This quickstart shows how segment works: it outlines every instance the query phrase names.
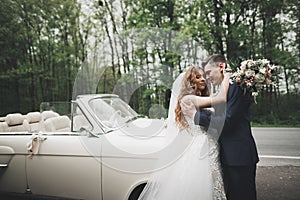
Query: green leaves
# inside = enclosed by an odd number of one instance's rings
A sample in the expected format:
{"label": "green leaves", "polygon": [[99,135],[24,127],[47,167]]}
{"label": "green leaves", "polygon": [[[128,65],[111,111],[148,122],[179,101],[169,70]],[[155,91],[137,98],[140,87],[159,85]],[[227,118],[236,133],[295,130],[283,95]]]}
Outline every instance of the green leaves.
{"label": "green leaves", "polygon": [[[84,1],[84,5],[79,4],[77,0],[50,0],[46,1],[36,0],[2,0],[0,6],[0,82],[3,93],[12,97],[1,101],[0,107],[8,107],[13,98],[21,111],[38,109],[38,103],[42,101],[57,100],[71,100],[73,83],[78,69],[87,57],[89,52],[94,52],[103,42],[108,41],[107,49],[111,50],[112,54],[100,58],[112,61],[105,63],[106,68],[97,88],[97,92],[111,93],[119,80],[124,79],[124,88],[120,90],[126,98],[131,98],[131,105],[146,115],[150,107],[147,103],[158,103],[167,107],[170,95],[169,88],[176,77],[190,65],[199,65],[202,58],[197,57],[201,48],[211,54],[216,53],[224,53],[233,69],[239,66],[240,60],[265,58],[282,68],[283,77],[280,89],[293,93],[298,93],[300,53],[299,10],[299,1],[295,0],[249,1],[234,0],[230,1],[193,0],[189,1],[165,0]],[[144,29],[133,41],[119,40],[114,36],[126,34],[130,37],[130,31]],[[279,89],[265,88],[273,92],[271,97],[264,100],[280,105]],[[126,88],[130,88],[138,84],[143,85],[135,90],[132,97],[127,97]],[[27,91],[35,90],[33,92],[23,92],[14,88],[21,88]],[[121,50],[116,47],[118,43],[123,43]],[[159,29],[163,31],[156,35],[152,33]],[[86,84],[95,84],[90,79]]]}
{"label": "green leaves", "polygon": [[[15,99],[21,109],[19,112],[35,110],[39,110],[39,105],[42,101],[57,100],[69,101],[71,98],[72,86],[78,67],[82,64],[78,61],[84,60],[87,50],[83,48],[87,38],[83,37],[78,24],[81,10],[75,0],[67,0],[63,1],[51,0],[47,1],[31,0],[18,0],[14,1],[10,0],[3,0],[0,6],[1,19],[0,34],[1,47],[0,54],[0,83],[14,79],[17,87],[22,87],[24,91],[32,91],[23,93],[21,90],[15,90],[19,99]],[[4,99],[1,102],[1,107],[6,107],[12,103]],[[3,89],[4,94],[8,90],[12,91],[10,87]],[[27,101],[34,102],[27,104]],[[2,115],[6,112],[2,110]]]}

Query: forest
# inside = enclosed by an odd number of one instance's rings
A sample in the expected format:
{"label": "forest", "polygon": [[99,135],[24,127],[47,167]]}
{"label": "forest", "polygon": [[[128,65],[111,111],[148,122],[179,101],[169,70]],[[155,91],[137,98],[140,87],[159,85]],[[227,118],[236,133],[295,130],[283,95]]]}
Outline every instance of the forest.
{"label": "forest", "polygon": [[244,59],[267,59],[278,68],[277,87],[273,86],[264,87],[259,93],[257,100],[251,107],[251,121],[254,126],[299,126],[300,116],[300,93],[299,89],[300,59],[300,1],[294,0],[144,0],[2,0],[0,6],[0,86],[1,90],[0,107],[0,116],[15,112],[25,113],[40,110],[40,105],[46,102],[69,102],[79,94],[92,93],[115,93],[130,104],[133,109],[141,114],[155,118],[166,118],[170,97],[172,83],[178,75],[192,65],[199,65],[205,56],[216,53],[225,55],[232,69],[236,70]]}

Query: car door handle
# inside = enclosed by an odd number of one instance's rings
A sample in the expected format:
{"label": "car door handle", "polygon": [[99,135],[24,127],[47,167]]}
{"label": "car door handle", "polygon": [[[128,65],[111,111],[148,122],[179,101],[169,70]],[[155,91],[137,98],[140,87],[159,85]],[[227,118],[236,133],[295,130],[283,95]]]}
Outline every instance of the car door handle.
{"label": "car door handle", "polygon": [[9,163],[14,155],[15,153],[13,149],[11,147],[7,146],[0,146],[0,169],[7,168],[9,164]]}
{"label": "car door handle", "polygon": [[0,164],[0,169],[7,168],[8,166],[8,164]]}

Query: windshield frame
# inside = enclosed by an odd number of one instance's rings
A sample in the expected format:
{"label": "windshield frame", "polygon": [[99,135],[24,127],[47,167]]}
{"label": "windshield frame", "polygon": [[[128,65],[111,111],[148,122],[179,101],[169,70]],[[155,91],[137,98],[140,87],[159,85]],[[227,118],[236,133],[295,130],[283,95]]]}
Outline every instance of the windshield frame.
{"label": "windshield frame", "polygon": [[[121,128],[127,125],[128,123],[133,121],[138,118],[143,117],[140,115],[130,107],[127,103],[117,96],[104,96],[102,97],[97,97],[89,100],[88,103],[89,108],[95,117],[98,122],[104,127],[105,127],[107,133]],[[116,119],[114,119],[114,115],[116,115]]]}

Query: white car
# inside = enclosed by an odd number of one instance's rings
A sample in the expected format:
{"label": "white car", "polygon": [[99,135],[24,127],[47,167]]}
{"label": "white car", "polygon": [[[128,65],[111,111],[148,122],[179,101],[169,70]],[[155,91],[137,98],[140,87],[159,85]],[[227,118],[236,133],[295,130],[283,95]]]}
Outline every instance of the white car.
{"label": "white car", "polygon": [[126,103],[117,96],[105,94],[98,95],[82,95],[72,102],[72,113],[69,117],[65,115],[60,115],[52,111],[36,112],[31,112],[25,115],[14,113],[1,118],[0,125],[0,193],[24,193],[28,194],[76,199],[122,200],[132,200],[137,199],[154,167],[158,151],[164,145],[165,132],[165,120],[142,118]]}

